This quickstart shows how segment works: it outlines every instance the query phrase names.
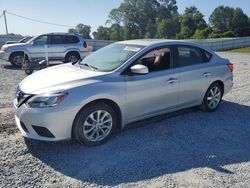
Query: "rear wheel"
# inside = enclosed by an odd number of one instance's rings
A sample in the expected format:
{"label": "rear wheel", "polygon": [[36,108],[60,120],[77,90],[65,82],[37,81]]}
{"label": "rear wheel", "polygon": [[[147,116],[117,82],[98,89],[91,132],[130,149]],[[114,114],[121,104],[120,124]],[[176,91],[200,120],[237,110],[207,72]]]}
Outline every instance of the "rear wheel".
{"label": "rear wheel", "polygon": [[11,54],[10,58],[10,62],[14,67],[21,68],[22,66],[23,61],[24,63],[24,53],[20,52],[16,52],[16,53]]}
{"label": "rear wheel", "polygon": [[220,104],[222,99],[223,93],[222,87],[217,83],[213,83],[208,89],[204,97],[203,102],[201,108],[205,111],[213,112],[214,111],[218,108]]}
{"label": "rear wheel", "polygon": [[78,61],[80,58],[80,57],[79,53],[75,52],[71,52],[67,53],[67,55],[65,57],[65,61],[63,62],[68,63],[69,62],[73,62],[73,63]]}
{"label": "rear wheel", "polygon": [[98,102],[100,103],[94,103],[82,109],[77,115],[74,122],[73,129],[73,134],[79,143],[89,146],[93,146],[98,145],[107,141],[112,135],[116,127],[118,122],[116,113],[115,113],[114,109],[107,104],[103,102]]}

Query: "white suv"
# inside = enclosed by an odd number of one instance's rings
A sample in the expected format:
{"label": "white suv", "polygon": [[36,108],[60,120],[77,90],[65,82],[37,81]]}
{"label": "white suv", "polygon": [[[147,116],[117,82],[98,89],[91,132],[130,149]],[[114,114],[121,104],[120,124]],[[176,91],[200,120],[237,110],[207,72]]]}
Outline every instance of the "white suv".
{"label": "white suv", "polygon": [[70,34],[66,33],[52,33],[40,35],[31,39],[27,43],[7,44],[2,46],[0,53],[0,58],[11,62],[12,65],[16,67],[21,67],[24,57],[30,61],[40,61],[46,59],[46,49],[47,51],[49,60],[60,60],[64,62],[74,62],[87,56],[91,50],[91,49],[81,35]]}

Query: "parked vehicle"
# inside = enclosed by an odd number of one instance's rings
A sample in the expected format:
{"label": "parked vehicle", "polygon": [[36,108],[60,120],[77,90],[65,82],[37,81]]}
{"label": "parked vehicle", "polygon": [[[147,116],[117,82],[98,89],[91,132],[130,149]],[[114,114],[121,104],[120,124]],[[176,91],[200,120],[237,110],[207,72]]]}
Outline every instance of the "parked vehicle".
{"label": "parked vehicle", "polygon": [[130,123],[157,115],[199,105],[204,111],[213,112],[219,107],[223,95],[229,92],[233,84],[233,65],[226,59],[220,57],[215,53],[196,44],[183,41],[161,40],[130,40],[111,44],[93,53],[77,63],[64,64],[41,70],[24,79],[18,86],[14,103],[16,124],[24,137],[41,140],[52,141],[75,138],[81,143],[88,145],[96,145],[107,141],[117,129],[121,129]]}
{"label": "parked vehicle", "polygon": [[12,44],[3,45],[0,52],[0,58],[9,61],[12,65],[16,67],[20,67],[24,61],[24,59],[28,59],[30,61],[40,61],[46,59],[46,51],[48,52],[48,56],[49,60],[59,60],[65,62],[74,62],[87,56],[91,50],[82,36],[78,35],[63,33],[49,33],[51,34],[46,34],[35,37],[26,43],[22,43]]}
{"label": "parked vehicle", "polygon": [[25,43],[29,41],[32,37],[28,36],[29,37],[25,37],[18,41],[8,41],[4,44],[12,44],[21,43]]}

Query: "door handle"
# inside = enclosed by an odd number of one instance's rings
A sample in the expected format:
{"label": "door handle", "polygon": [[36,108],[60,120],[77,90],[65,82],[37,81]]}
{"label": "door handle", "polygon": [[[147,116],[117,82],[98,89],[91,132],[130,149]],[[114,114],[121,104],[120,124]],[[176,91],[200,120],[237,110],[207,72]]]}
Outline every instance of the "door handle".
{"label": "door handle", "polygon": [[211,76],[212,75],[211,72],[204,72],[203,75],[205,77]]}
{"label": "door handle", "polygon": [[171,84],[172,84],[177,81],[179,80],[175,78],[170,78],[166,81]]}

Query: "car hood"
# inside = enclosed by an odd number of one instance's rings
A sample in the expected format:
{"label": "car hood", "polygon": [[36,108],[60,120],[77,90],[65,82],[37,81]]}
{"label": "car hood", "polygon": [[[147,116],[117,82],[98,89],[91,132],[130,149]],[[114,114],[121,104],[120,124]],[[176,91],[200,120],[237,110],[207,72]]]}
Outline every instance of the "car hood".
{"label": "car hood", "polygon": [[31,44],[25,43],[15,43],[13,44],[7,44],[3,45],[1,49],[4,49],[2,50],[9,48],[16,48],[14,49],[18,48],[19,49],[20,48],[21,49],[28,46],[29,45]]}
{"label": "car hood", "polygon": [[75,87],[83,85],[86,85],[96,83],[101,81],[96,77],[103,75],[108,74],[107,72],[101,72],[89,70],[73,65],[70,63],[67,64],[59,65],[44,69],[33,74],[25,78],[19,85],[20,91],[21,89],[24,93],[31,94],[39,94],[64,90]]}

